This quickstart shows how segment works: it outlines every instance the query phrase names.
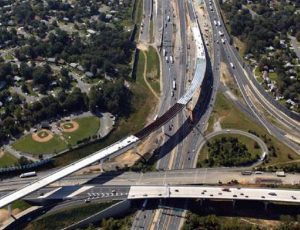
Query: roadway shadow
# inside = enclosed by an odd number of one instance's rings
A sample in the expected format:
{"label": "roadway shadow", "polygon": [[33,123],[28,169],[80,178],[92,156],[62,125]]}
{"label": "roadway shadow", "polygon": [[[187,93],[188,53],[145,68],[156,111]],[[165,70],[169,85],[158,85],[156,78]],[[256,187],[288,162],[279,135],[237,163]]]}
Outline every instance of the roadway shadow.
{"label": "roadway shadow", "polygon": [[201,92],[195,107],[193,111],[192,110],[193,116],[193,122],[188,117],[185,121],[180,127],[173,135],[165,134],[169,139],[165,143],[155,150],[153,155],[151,161],[157,161],[163,158],[169,153],[180,143],[195,129],[197,130],[200,136],[204,137],[204,134],[201,133],[198,126],[200,119],[210,105],[210,99],[212,95],[213,89],[213,84],[216,84],[213,80],[212,73],[211,63],[209,59],[207,59],[207,69],[201,88]]}

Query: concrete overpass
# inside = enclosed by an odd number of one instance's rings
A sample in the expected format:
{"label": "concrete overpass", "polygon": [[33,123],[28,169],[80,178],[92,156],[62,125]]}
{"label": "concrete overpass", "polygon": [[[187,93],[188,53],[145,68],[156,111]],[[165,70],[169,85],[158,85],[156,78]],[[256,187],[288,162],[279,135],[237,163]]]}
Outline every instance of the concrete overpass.
{"label": "concrete overpass", "polygon": [[248,188],[216,186],[167,186],[131,186],[128,195],[128,199],[143,199],[166,198],[184,198],[203,199],[224,200],[228,200],[232,201],[237,200],[254,200],[258,201],[281,202],[285,202],[289,203],[300,204],[300,190],[275,189],[271,188],[270,189],[264,188]]}

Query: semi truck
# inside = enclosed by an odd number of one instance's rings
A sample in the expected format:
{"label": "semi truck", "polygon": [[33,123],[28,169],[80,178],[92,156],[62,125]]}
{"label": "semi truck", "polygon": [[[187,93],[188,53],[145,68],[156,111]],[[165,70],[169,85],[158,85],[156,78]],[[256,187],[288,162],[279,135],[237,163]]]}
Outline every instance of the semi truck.
{"label": "semi truck", "polygon": [[18,177],[22,178],[33,177],[37,175],[38,174],[34,171],[31,172],[23,173]]}

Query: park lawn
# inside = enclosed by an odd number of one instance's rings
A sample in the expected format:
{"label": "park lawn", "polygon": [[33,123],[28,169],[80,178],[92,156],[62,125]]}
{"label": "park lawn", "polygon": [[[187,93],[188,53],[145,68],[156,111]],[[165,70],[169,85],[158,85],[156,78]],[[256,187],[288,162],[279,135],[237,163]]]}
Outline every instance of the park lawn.
{"label": "park lawn", "polygon": [[5,167],[12,166],[19,161],[18,160],[16,157],[9,153],[5,152],[3,156],[1,157],[0,158],[0,167]]}
{"label": "park lawn", "polygon": [[[256,141],[248,137],[242,135],[232,134],[221,134],[219,135],[214,137],[210,139],[209,140],[210,144],[214,142],[214,140],[219,139],[223,137],[234,137],[238,138],[239,142],[240,142],[243,144],[245,144],[252,157],[254,157],[257,155],[261,155],[262,153],[260,147],[258,148],[254,148]],[[198,154],[197,167],[205,165],[204,164],[204,160],[209,158],[209,153],[207,144],[205,144]]]}
{"label": "park lawn", "polygon": [[34,154],[36,155],[41,154],[54,154],[66,149],[67,147],[66,143],[62,140],[60,138],[58,135],[54,134],[53,138],[47,142],[41,143],[43,142],[37,142],[32,139],[32,136],[33,135],[29,134],[24,136],[11,145],[18,151]]}
{"label": "park lawn", "polygon": [[79,124],[79,128],[76,131],[72,132],[63,132],[63,134],[68,143],[72,145],[72,146],[77,144],[77,141],[82,140],[86,138],[91,137],[97,134],[98,130],[100,127],[100,121],[98,117],[94,116],[89,116],[91,117],[84,117],[73,120]]}
{"label": "park lawn", "polygon": [[160,62],[159,57],[155,49],[151,46],[149,46],[149,50],[146,52],[147,58],[147,79],[153,90],[158,94],[160,94]]}
{"label": "park lawn", "polygon": [[212,119],[215,123],[220,117],[220,122],[223,129],[237,129],[246,131],[250,130],[255,131],[261,138],[264,134],[266,137],[272,144],[275,148],[278,156],[269,156],[269,162],[263,164],[267,165],[271,165],[280,162],[287,162],[291,160],[291,158],[294,160],[300,159],[299,155],[277,139],[269,134],[265,128],[261,125],[255,122],[249,117],[242,112],[229,100],[221,93],[218,93],[214,108],[211,116],[213,117]]}

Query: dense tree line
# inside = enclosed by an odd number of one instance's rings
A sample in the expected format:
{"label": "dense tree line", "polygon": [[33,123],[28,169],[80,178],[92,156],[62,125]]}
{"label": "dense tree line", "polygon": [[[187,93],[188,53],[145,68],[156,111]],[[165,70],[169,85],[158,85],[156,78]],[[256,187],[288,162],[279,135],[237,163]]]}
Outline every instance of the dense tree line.
{"label": "dense tree line", "polygon": [[252,163],[258,160],[259,159],[258,155],[253,157],[249,151],[246,145],[240,142],[239,142],[238,138],[230,137],[224,137],[216,139],[212,142],[208,142],[207,146],[208,146],[209,157],[204,162],[210,166],[226,166],[228,167],[246,165]]}

